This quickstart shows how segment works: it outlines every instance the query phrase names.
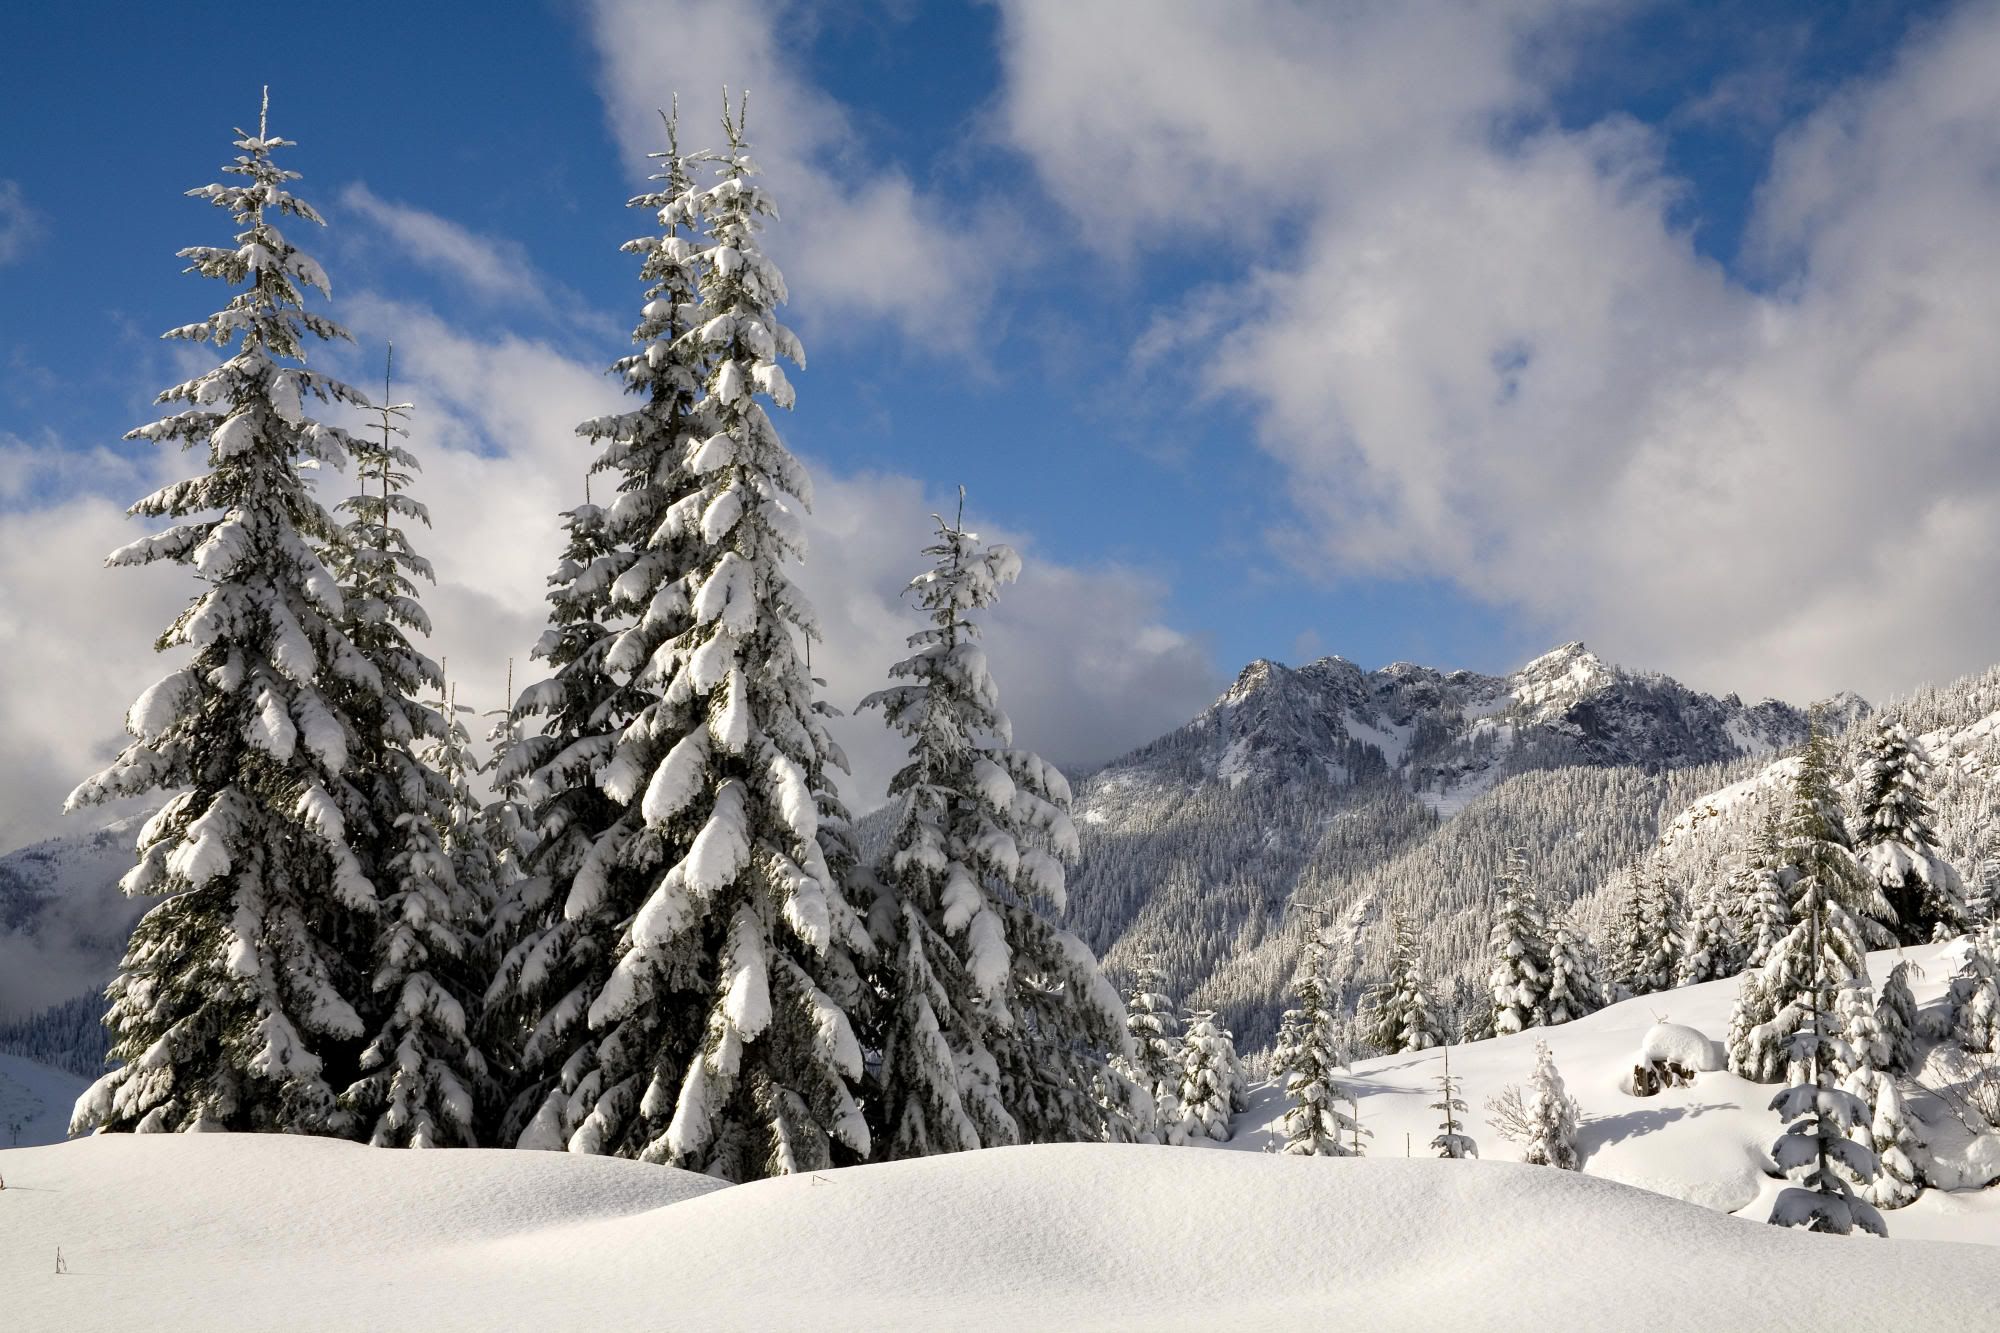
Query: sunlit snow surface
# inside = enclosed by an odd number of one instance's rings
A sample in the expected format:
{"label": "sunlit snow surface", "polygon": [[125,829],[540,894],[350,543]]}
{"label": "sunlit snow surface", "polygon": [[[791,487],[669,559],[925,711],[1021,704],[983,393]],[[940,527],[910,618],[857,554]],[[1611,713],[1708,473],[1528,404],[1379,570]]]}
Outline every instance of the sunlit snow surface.
{"label": "sunlit snow surface", "polygon": [[[1425,1156],[1439,1053],[1365,1061],[1356,1073],[1368,1158],[1293,1159],[1265,1152],[1279,1104],[1265,1088],[1224,1150],[1085,1145],[1005,1149],[731,1187],[667,1168],[559,1153],[382,1151],[330,1140],[271,1136],[117,1136],[0,1153],[0,1328],[317,1328],[1225,1328],[1288,1325],[1411,1329],[1993,1327],[2000,1308],[2000,1189],[1928,1194],[1887,1218],[1894,1240],[1818,1237],[1762,1224],[1777,1186],[1764,1175],[1765,1150],[1780,1128],[1767,1088],[1715,1072],[1654,1098],[1630,1098],[1616,1084],[1659,1017],[1719,1036],[1736,986],[1729,981],[1629,1002],[1575,1024],[1453,1049],[1484,1161],[1447,1163]],[[1529,1072],[1536,1038],[1546,1037],[1584,1113],[1585,1175],[1520,1166],[1483,1120],[1482,1102]],[[1936,996],[1952,963],[1937,947],[1911,951],[1920,1003]],[[1939,1127],[1939,1144],[1963,1160],[1970,1136]],[[1870,968],[1884,976],[1896,955],[1875,954]]]}

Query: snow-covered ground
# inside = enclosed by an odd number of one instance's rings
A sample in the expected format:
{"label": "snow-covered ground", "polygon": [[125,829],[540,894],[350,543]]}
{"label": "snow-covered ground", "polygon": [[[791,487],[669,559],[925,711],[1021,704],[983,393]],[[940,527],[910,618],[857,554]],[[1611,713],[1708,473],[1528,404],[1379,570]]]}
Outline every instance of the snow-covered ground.
{"label": "snow-covered ground", "polygon": [[2000,1290],[2000,1248],[1813,1236],[1772,1228],[1587,1176],[1502,1163],[1318,1159],[1149,1147],[1083,1145],[1005,1149],[722,1188],[701,1177],[631,1162],[523,1152],[400,1152],[291,1136],[114,1137],[0,1153],[0,1286],[9,1328],[1072,1328],[1215,1329],[1303,1323],[1372,1328],[1735,1328],[1983,1326]]}
{"label": "snow-covered ground", "polygon": [[0,1148],[60,1143],[65,1138],[73,1104],[86,1085],[85,1081],[58,1070],[0,1051]]}
{"label": "snow-covered ground", "polygon": [[[1767,1175],[1769,1148],[1784,1126],[1768,1107],[1777,1087],[1748,1082],[1724,1071],[1700,1073],[1692,1084],[1641,1099],[1623,1090],[1649,1028],[1662,1021],[1691,1026],[1717,1040],[1723,1039],[1740,982],[1732,979],[1629,1000],[1574,1023],[1451,1048],[1451,1068],[1471,1109],[1467,1128],[1486,1160],[1519,1161],[1520,1149],[1500,1138],[1487,1122],[1485,1103],[1509,1084],[1527,1084],[1538,1040],[1547,1040],[1570,1093],[1582,1105],[1583,1172],[1762,1221],[1784,1183]],[[1435,1050],[1359,1062],[1346,1082],[1357,1094],[1366,1154],[1379,1157],[1425,1156],[1439,1123],[1435,1082],[1445,1054]],[[2000,1188],[1946,1192],[1930,1189],[1912,1206],[1884,1213],[1892,1237],[1978,1242],[2000,1246]],[[2000,1135],[1976,1140],[1944,1101],[1920,1095],[1909,1102],[1945,1167],[1982,1179],[2000,1174]],[[1938,999],[1956,967],[1960,943],[1870,954],[1870,973],[1879,983],[1899,960],[1912,963],[1912,987],[1920,1006]],[[1255,1088],[1250,1109],[1236,1118],[1234,1140],[1218,1147],[1255,1151],[1272,1149],[1282,1142],[1283,1096],[1274,1086]]]}
{"label": "snow-covered ground", "polygon": [[[1452,1049],[1484,1161],[1447,1163],[1429,1155],[1438,1052],[1365,1061],[1354,1073],[1369,1157],[1297,1160],[1269,1152],[1282,1108],[1274,1089],[1259,1088],[1225,1150],[1086,1145],[1006,1149],[728,1187],[687,1173],[622,1161],[529,1152],[395,1152],[296,1136],[118,1136],[0,1152],[0,1286],[7,1327],[424,1327],[1214,1328],[1329,1321],[1367,1328],[1645,1327],[1714,1330],[1819,1325],[1993,1327],[2000,1312],[2000,1189],[1933,1191],[1886,1217],[1893,1239],[1818,1237],[1763,1224],[1776,1191],[1765,1154],[1782,1125],[1766,1107],[1774,1090],[1713,1071],[1650,1099],[1629,1096],[1621,1084],[1650,1028],[1664,1018],[1720,1037],[1737,987],[1733,980],[1635,1000],[1572,1024]],[[1486,1123],[1483,1102],[1527,1074],[1543,1037],[1583,1108],[1584,1175],[1524,1165]],[[0,1097],[34,1094],[40,1130],[58,1132],[75,1079],[0,1056]],[[2000,1174],[2000,1137],[1975,1140],[1939,1101],[1916,1099],[1946,1160]],[[1936,998],[1953,968],[1949,945],[1910,951],[1919,1003]],[[1878,979],[1898,955],[1871,956]]]}

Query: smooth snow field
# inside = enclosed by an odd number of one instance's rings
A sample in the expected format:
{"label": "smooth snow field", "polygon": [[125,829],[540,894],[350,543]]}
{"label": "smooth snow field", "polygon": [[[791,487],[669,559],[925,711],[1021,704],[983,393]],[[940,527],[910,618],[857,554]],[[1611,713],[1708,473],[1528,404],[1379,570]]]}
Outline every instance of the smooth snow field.
{"label": "smooth snow field", "polygon": [[[1319,1160],[1153,1147],[1074,1145],[1005,1149],[722,1188],[683,1172],[620,1161],[523,1152],[391,1152],[305,1137],[111,1137],[0,1154],[0,1303],[7,1329],[466,1328],[1240,1328],[1280,1321],[1359,1328],[1614,1328],[1989,1327],[2000,1310],[2000,1248],[1835,1238],[1784,1231],[1604,1180],[1516,1164],[1389,1159]],[[69,1272],[53,1271],[59,1244]]]}

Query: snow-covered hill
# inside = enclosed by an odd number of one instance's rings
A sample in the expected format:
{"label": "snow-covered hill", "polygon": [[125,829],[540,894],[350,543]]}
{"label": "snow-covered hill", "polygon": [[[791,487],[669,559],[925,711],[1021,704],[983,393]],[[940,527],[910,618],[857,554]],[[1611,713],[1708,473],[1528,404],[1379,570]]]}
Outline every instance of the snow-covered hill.
{"label": "snow-covered hill", "polygon": [[[1569,1091],[1582,1105],[1583,1172],[1762,1221],[1783,1183],[1770,1174],[1769,1148],[1784,1126],[1768,1106],[1777,1089],[1720,1071],[1699,1073],[1692,1085],[1638,1098],[1623,1090],[1648,1030],[1662,1020],[1692,1027],[1719,1041],[1724,1036],[1740,982],[1732,979],[1627,1000],[1572,1023],[1450,1048],[1449,1061],[1471,1111],[1467,1127],[1486,1161],[1519,1161],[1520,1150],[1494,1133],[1484,1106],[1509,1084],[1526,1085],[1538,1041],[1547,1040]],[[1934,1091],[1912,1091],[1907,1103],[1921,1120],[1942,1176],[1971,1187],[1965,1190],[1928,1190],[1911,1206],[1885,1213],[1892,1236],[2000,1244],[2000,1189],[1978,1188],[2000,1177],[2000,1136],[1981,1124],[1976,1135],[1938,1090],[1950,1088],[1936,1061],[1922,1078]],[[1367,1155],[1425,1155],[1439,1124],[1436,1083],[1446,1052],[1433,1050],[1361,1061],[1343,1082],[1356,1095]],[[1960,942],[1870,954],[1870,973],[1879,979],[1904,958],[1911,963],[1919,1006],[1939,1002],[1965,945]],[[1237,1117],[1230,1148],[1257,1152],[1282,1144],[1283,1096],[1275,1086],[1255,1088],[1250,1109]]]}
{"label": "snow-covered hill", "polygon": [[2000,1248],[1787,1232],[1593,1177],[1502,1163],[1307,1158],[1097,1144],[1001,1149],[728,1187],[668,1168],[556,1153],[384,1150],[300,1137],[216,1136],[105,1137],[52,1148],[0,1152],[0,1288],[9,1327],[562,1329],[566,1328],[1051,1328],[1208,1329],[1321,1324],[1390,1329],[1981,1327],[2000,1288]]}
{"label": "snow-covered hill", "polygon": [[87,1079],[0,1051],[0,1148],[36,1146],[63,1142],[66,1137],[72,1106],[87,1084]]}
{"label": "snow-covered hill", "polygon": [[32,1013],[102,987],[114,972],[132,928],[148,904],[126,898],[118,889],[118,879],[132,866],[137,829],[147,816],[142,813],[0,855],[0,1020]]}

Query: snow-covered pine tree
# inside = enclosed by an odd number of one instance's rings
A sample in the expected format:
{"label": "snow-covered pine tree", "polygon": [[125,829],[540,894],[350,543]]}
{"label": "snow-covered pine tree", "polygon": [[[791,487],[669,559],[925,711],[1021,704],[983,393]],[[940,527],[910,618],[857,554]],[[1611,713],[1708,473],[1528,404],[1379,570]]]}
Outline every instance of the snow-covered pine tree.
{"label": "snow-covered pine tree", "polygon": [[1877,1017],[1877,1005],[1872,989],[1865,984],[1851,983],[1841,987],[1836,998],[1834,1021],[1846,1044],[1846,1063],[1836,1065],[1836,1073],[1843,1078],[1859,1070],[1879,1070],[1885,1068],[1890,1054],[1888,1042]]}
{"label": "snow-covered pine tree", "polygon": [[1523,1147],[1523,1162],[1532,1165],[1550,1165],[1564,1170],[1579,1171],[1581,1159],[1576,1140],[1581,1114],[1580,1104],[1567,1091],[1546,1041],[1539,1041],[1536,1048],[1536,1063],[1524,1100],[1529,1136]]}
{"label": "snow-covered pine tree", "polygon": [[[448,683],[431,708],[442,720],[443,732],[420,750],[419,758],[442,778],[449,795],[439,826],[440,842],[452,863],[457,884],[479,904],[476,924],[482,935],[489,926],[501,879],[500,860],[502,848],[497,844],[487,820],[487,810],[473,786],[473,780],[483,769],[472,749],[472,737],[466,721],[473,709],[456,701],[456,687]],[[479,958],[483,940],[473,940],[471,954]],[[491,960],[480,966],[482,984]]]}
{"label": "snow-covered pine tree", "polygon": [[1818,928],[1822,911],[1814,904],[1799,914],[1816,941],[1808,955],[1815,963],[1811,985],[1804,993],[1802,1022],[1788,1045],[1795,1083],[1775,1096],[1770,1107],[1790,1124],[1771,1150],[1776,1165],[1796,1183],[1781,1193],[1768,1219],[1772,1224],[1846,1235],[1856,1227],[1886,1237],[1886,1227],[1874,1206],[1855,1195],[1847,1177],[1871,1182],[1881,1167],[1875,1153],[1847,1136],[1858,1125],[1868,1122],[1869,1108],[1858,1098],[1836,1086],[1836,1068],[1854,1063],[1853,1055],[1835,1031],[1831,1009],[1834,987],[1847,964]]}
{"label": "snow-covered pine tree", "polygon": [[1647,881],[1636,875],[1629,875],[1613,888],[1618,906],[1610,927],[1610,935],[1604,954],[1612,1000],[1646,993],[1649,940],[1646,918]]}
{"label": "snow-covered pine tree", "polygon": [[1860,807],[1856,841],[1859,861],[1885,897],[1893,914],[1895,939],[1904,945],[1926,943],[1939,931],[1962,932],[1970,923],[1959,872],[1939,853],[1929,792],[1930,767],[1926,757],[1901,724],[1885,718],[1878,723],[1859,771]]}
{"label": "snow-covered pine tree", "polygon": [[862,700],[912,741],[909,761],[890,783],[897,824],[878,874],[891,896],[878,982],[888,1013],[881,1066],[884,1152],[898,1158],[1022,1141],[1101,1137],[1083,1110],[1082,1092],[1110,1051],[1123,1054],[1126,1014],[1086,946],[1051,919],[1064,903],[1063,861],[1076,855],[1065,786],[1037,756],[1009,748],[1011,730],[969,612],[993,605],[1021,565],[1007,546],[981,547],[960,514],[953,523],[938,518],[929,569],[910,583],[932,624],[909,638],[912,655],[890,670],[905,681]]}
{"label": "snow-covered pine tree", "polygon": [[1162,1127],[1178,1123],[1179,1111],[1175,1103],[1180,1080],[1180,1024],[1177,1007],[1163,991],[1164,975],[1150,960],[1139,967],[1127,1005],[1127,1033],[1131,1048],[1130,1063],[1133,1077],[1154,1099],[1156,1114]]}
{"label": "snow-covered pine tree", "polygon": [[1418,939],[1401,912],[1392,912],[1390,922],[1392,940],[1389,976],[1370,994],[1368,1008],[1369,1040],[1376,1049],[1389,1054],[1429,1049],[1443,1043],[1444,1033],[1424,968]]}
{"label": "snow-covered pine tree", "polygon": [[1857,1123],[1848,1131],[1857,1143],[1876,1154],[1878,1169],[1871,1179],[1855,1182],[1862,1197],[1880,1209],[1898,1209],[1915,1201],[1925,1187],[1921,1163],[1928,1159],[1928,1147],[1918,1133],[1917,1123],[1907,1109],[1893,1076],[1885,1071],[1864,1069],[1856,1072],[1841,1086],[1868,1107],[1867,1120]]}
{"label": "snow-covered pine tree", "polygon": [[[646,248],[650,299],[636,337],[648,347],[616,367],[648,401],[635,412],[584,424],[582,434],[610,441],[605,465],[624,472],[620,497],[603,520],[613,555],[603,566],[613,607],[643,609],[638,621],[606,643],[600,669],[628,679],[635,706],[588,775],[614,813],[569,872],[563,922],[601,940],[604,923],[622,927],[610,973],[581,980],[590,1037],[578,1038],[527,1137],[554,1136],[581,1110],[566,1143],[573,1151],[618,1152],[738,1180],[815,1169],[866,1156],[872,1143],[856,1094],[863,1063],[852,1014],[864,997],[856,958],[873,947],[829,859],[820,812],[828,768],[844,762],[827,734],[797,645],[818,633],[809,607],[784,570],[804,553],[798,514],[811,487],[758,399],[789,408],[794,396],[778,361],[803,362],[797,341],[775,316],[786,287],[756,235],[774,209],[746,149],[741,108],[724,112],[728,151],[716,159],[718,179],[659,202],[668,236]],[[683,330],[688,266],[696,267],[703,323]],[[705,251],[671,243],[697,222],[710,240]],[[669,151],[669,193],[689,160]],[[704,369],[702,400],[688,403],[688,378]]]}
{"label": "snow-covered pine tree", "polygon": [[240,339],[236,355],[158,398],[190,406],[127,437],[206,448],[206,469],[136,503],[133,514],[189,520],[113,552],[112,566],[168,560],[189,566],[205,588],[157,641],[158,649],[191,649],[189,662],[143,693],[126,715],[131,742],[111,765],[70,794],[71,810],[111,798],[179,790],[139,833],[137,865],[120,882],[129,895],[166,895],[137,926],[109,994],[115,1068],[78,1099],[75,1127],[105,1130],[223,1129],[344,1134],[351,1126],[335,1097],[351,1076],[364,1034],[368,925],[377,894],[347,839],[345,812],[357,799],[344,776],[357,734],[333,703],[336,689],[381,687],[372,668],[339,629],[340,590],[309,543],[331,535],[335,521],[313,498],[301,468],[343,465],[351,437],[304,414],[303,399],[366,406],[359,391],[304,367],[308,340],[345,338],[342,329],[303,306],[302,289],[328,287],[324,272],[279,231],[281,216],[319,224],[318,214],[286,189],[298,175],[275,164],[273,151],[288,146],[261,115],[257,133],[239,131],[228,173],[245,179],[189,192],[227,211],[238,229],[232,245],[181,250],[193,273],[244,286],[221,312],[165,336],[224,349]]}
{"label": "snow-covered pine tree", "polygon": [[1282,1071],[1274,1064],[1273,1077],[1281,1080],[1289,1103],[1284,1119],[1287,1155],[1349,1155],[1350,1149],[1343,1135],[1351,1136],[1356,1125],[1338,1104],[1347,1097],[1333,1075],[1345,1061],[1337,1029],[1338,1014],[1331,1006],[1322,970],[1323,952],[1315,940],[1294,985],[1297,1004],[1291,1044],[1284,1057]]}
{"label": "snow-covered pine tree", "polygon": [[1908,982],[1908,962],[1899,962],[1891,971],[1881,990],[1877,1003],[1876,1022],[1882,1034],[1886,1056],[1880,1068],[1892,1073],[1911,1074],[1917,1067],[1917,1011],[1914,997]]}
{"label": "snow-covered pine tree", "polygon": [[1676,985],[1691,985],[1725,978],[1738,972],[1735,943],[1728,918],[1716,896],[1708,895],[1696,904],[1676,980]]}
{"label": "snow-covered pine tree", "polygon": [[1750,969],[1742,974],[1725,1039],[1730,1071],[1753,1082],[1776,1082],[1784,1076],[1786,1066],[1785,1033],[1774,1023],[1781,1007],[1774,1001],[1772,988],[1764,969]]}
{"label": "snow-covered pine tree", "polygon": [[409,634],[429,634],[430,623],[417,598],[417,579],[433,579],[431,567],[408,540],[407,523],[430,524],[426,508],[406,493],[418,462],[398,441],[410,405],[392,403],[390,371],[385,370],[383,402],[372,409],[381,438],[354,437],[350,445],[358,491],[339,507],[349,518],[328,543],[329,563],[343,594],[342,628],[375,680],[336,691],[336,702],[354,721],[357,734],[348,756],[356,802],[347,811],[350,838],[383,899],[372,950],[371,1040],[361,1055],[359,1075],[340,1095],[362,1133],[377,1147],[463,1147],[476,1143],[475,1108],[485,1092],[487,1066],[472,1037],[471,998],[479,993],[478,946],[488,908],[478,885],[460,883],[454,856],[442,840],[454,806],[453,784],[422,754],[449,737],[445,718],[416,697],[424,689],[444,690],[441,668],[411,644]]}
{"label": "snow-covered pine tree", "polygon": [[1664,874],[1656,865],[1640,884],[1637,896],[1642,943],[1635,972],[1627,980],[1634,994],[1651,994],[1673,988],[1682,964],[1681,915],[1678,894],[1666,881]]}
{"label": "snow-covered pine tree", "polygon": [[1430,1143],[1441,1158],[1458,1159],[1477,1156],[1477,1147],[1472,1138],[1462,1132],[1463,1117],[1469,1109],[1459,1093],[1459,1082],[1451,1073],[1449,1067],[1449,1045],[1442,1047],[1442,1068],[1437,1083],[1440,1100],[1429,1107],[1441,1112],[1440,1132]]}
{"label": "snow-covered pine tree", "polygon": [[1181,1110],[1184,1135],[1226,1142],[1231,1136],[1231,1114],[1244,1102],[1244,1080],[1231,1032],[1219,1024],[1212,1010],[1191,1013],[1182,1044],[1182,1080],[1177,1098]]}
{"label": "snow-covered pine tree", "polygon": [[[608,509],[587,502],[566,514],[567,546],[550,579],[551,624],[534,650],[554,674],[523,692],[510,717],[544,716],[542,734],[520,737],[495,764],[496,789],[533,795],[534,847],[498,910],[498,966],[489,993],[492,1040],[515,1053],[515,1098],[502,1130],[503,1141],[526,1146],[634,1154],[651,1146],[675,1105],[674,1085],[704,1040],[704,1020],[684,1005],[636,1005],[632,1021],[597,1032],[589,1010],[608,982],[623,933],[653,889],[661,861],[680,858],[693,829],[659,827],[666,816],[640,797],[665,747],[705,727],[709,690],[666,696],[682,639],[695,625],[692,605],[710,534],[699,509],[705,481],[689,462],[719,424],[701,397],[714,358],[701,335],[700,285],[707,256],[695,170],[709,159],[679,150],[677,116],[666,118],[669,147],[656,155],[660,187],[628,201],[655,216],[656,230],[621,247],[639,256],[646,301],[632,338],[637,348],[610,369],[641,402],[633,411],[583,422],[577,432],[599,449],[588,472],[613,474],[616,494]],[[683,964],[692,975],[719,941],[689,942]],[[765,332],[768,351],[798,351],[791,336],[774,323]]]}
{"label": "snow-covered pine tree", "polygon": [[[1779,877],[1791,895],[1789,916],[1794,923],[1763,966],[1760,989],[1739,992],[1739,1009],[1753,997],[1770,1017],[1759,1021],[1770,1029],[1762,1038],[1746,1042],[1764,1054],[1733,1070],[1747,1077],[1752,1066],[1768,1071],[1772,1043],[1783,1045],[1797,1028],[1822,970],[1831,969],[1831,985],[1868,984],[1865,953],[1870,930],[1883,931],[1877,922],[1888,909],[1879,889],[1865,875],[1851,852],[1832,781],[1833,747],[1815,720],[1796,780],[1793,809],[1786,825],[1785,866]],[[1756,1027],[1732,1018],[1732,1030]]]}
{"label": "snow-covered pine tree", "polygon": [[1547,1022],[1550,985],[1550,945],[1538,895],[1530,882],[1525,850],[1512,847],[1496,882],[1497,908],[1491,934],[1492,967],[1489,978],[1493,1033],[1504,1036]]}
{"label": "snow-covered pine tree", "polygon": [[1966,957],[1950,986],[1954,1033],[1957,1041],[1968,1051],[1982,1053],[2000,1050],[2000,927],[1990,926],[1969,936]]}
{"label": "snow-covered pine tree", "polygon": [[1547,1003],[1547,1023],[1551,1026],[1573,1021],[1603,1007],[1604,999],[1596,962],[1586,937],[1566,916],[1557,920],[1551,941],[1550,958],[1550,979]]}
{"label": "snow-covered pine tree", "polygon": [[1743,924],[1746,947],[1745,967],[1758,968],[1768,962],[1793,926],[1790,898],[1780,872],[1783,856],[1782,834],[1776,810],[1771,810],[1762,823],[1750,864],[1745,869],[1738,883],[1738,919]]}

